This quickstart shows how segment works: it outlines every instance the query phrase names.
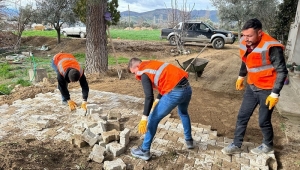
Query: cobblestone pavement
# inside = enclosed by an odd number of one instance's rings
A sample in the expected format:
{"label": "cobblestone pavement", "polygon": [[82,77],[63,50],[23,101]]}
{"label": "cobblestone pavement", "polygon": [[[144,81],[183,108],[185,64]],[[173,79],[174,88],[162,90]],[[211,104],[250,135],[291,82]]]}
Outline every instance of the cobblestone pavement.
{"label": "cobblestone pavement", "polygon": [[[232,139],[217,136],[217,131],[212,131],[210,127],[199,124],[192,123],[192,132],[196,147],[190,150],[186,149],[183,134],[183,128],[180,120],[171,118],[167,115],[160,123],[155,137],[151,147],[152,160],[158,159],[164,154],[168,154],[177,153],[174,157],[172,166],[177,165],[178,169],[183,169],[187,170],[192,169],[226,169],[249,170],[255,169],[266,170],[270,168],[277,169],[277,162],[274,154],[254,155],[248,152],[256,146],[252,143],[244,142],[242,147],[243,151],[241,154],[237,154],[230,156],[222,154],[221,149],[231,143]],[[12,105],[4,105],[0,106],[0,140],[14,130],[18,129],[19,133],[13,134],[22,137],[29,135],[34,135],[39,140],[70,140],[72,133],[72,126],[77,123],[83,122],[86,116],[82,116],[79,111],[70,113],[68,107],[61,104],[59,91],[53,93],[39,94],[32,99],[20,100],[15,101]],[[126,128],[131,129],[130,137],[130,141],[126,149],[125,153],[119,156],[126,164],[129,169],[142,169],[149,166],[152,161],[145,161],[134,158],[130,154],[130,148],[137,146],[142,142],[143,137],[137,133],[137,126],[139,122],[143,107],[143,99],[126,95],[90,90],[89,103],[96,104],[103,108],[103,115],[112,110],[118,110],[122,113],[121,124],[121,129]],[[81,89],[70,89],[71,97],[80,107]],[[151,169],[168,169],[167,165],[152,165]]]}

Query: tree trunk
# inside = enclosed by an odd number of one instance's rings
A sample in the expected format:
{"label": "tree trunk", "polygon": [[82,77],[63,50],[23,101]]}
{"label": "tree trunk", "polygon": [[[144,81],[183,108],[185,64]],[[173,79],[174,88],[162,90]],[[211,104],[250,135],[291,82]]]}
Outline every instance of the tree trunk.
{"label": "tree trunk", "polygon": [[61,41],[60,28],[61,27],[56,28],[58,27],[55,27],[57,34],[57,43],[59,44]]}
{"label": "tree trunk", "polygon": [[104,15],[106,11],[107,5],[107,0],[88,0],[87,3],[87,18],[86,23],[87,21],[86,28],[87,33],[86,40],[86,63],[85,72],[88,73],[95,73],[106,72],[108,69],[108,60],[107,41],[106,26],[106,22],[104,18]]}

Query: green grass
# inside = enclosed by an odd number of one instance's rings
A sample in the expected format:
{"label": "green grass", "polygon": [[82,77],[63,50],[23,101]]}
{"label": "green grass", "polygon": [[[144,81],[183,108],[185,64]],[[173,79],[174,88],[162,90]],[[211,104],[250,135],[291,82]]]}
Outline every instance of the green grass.
{"label": "green grass", "polygon": [[[112,29],[110,30],[111,36],[114,40],[115,39],[119,37],[120,39],[133,40],[140,40],[155,41],[159,41],[160,39],[160,30],[126,30],[116,29]],[[28,31],[24,31],[22,35],[23,37],[36,36],[40,36],[51,37],[56,38],[57,36],[56,30],[47,31],[29,30]],[[61,36],[62,38],[65,36]]]}
{"label": "green grass", "polygon": [[136,40],[143,40],[152,41],[156,41],[160,40],[160,30],[137,30],[139,31],[132,30],[128,30],[112,29],[111,31],[110,29],[111,36],[114,40],[115,39],[119,37],[121,38],[119,39]]}
{"label": "green grass", "polygon": [[11,93],[12,89],[13,88],[9,87],[9,84],[0,84],[0,95],[7,95]]}
{"label": "green grass", "polygon": [[18,80],[17,80],[16,84],[20,84],[21,86],[26,87],[31,85],[31,82],[28,80],[23,80],[22,78]]}
{"label": "green grass", "polygon": [[57,33],[56,30],[47,31],[33,30],[26,30],[28,31],[24,31],[22,34],[22,37],[37,36],[53,37],[57,37]]}

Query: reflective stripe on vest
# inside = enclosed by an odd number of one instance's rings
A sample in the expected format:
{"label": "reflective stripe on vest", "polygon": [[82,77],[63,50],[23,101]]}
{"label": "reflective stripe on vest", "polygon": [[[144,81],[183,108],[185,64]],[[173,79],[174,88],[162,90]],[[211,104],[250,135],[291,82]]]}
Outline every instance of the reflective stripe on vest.
{"label": "reflective stripe on vest", "polygon": [[[63,62],[68,60],[72,60],[76,61],[76,59],[72,58],[64,58],[58,62],[57,67],[60,73],[64,76],[65,74],[65,70],[63,68],[62,64]],[[80,73],[80,77],[82,75],[83,71],[80,65],[79,64],[80,70],[79,69]]]}
{"label": "reflective stripe on vest", "polygon": [[256,73],[262,71],[268,70],[269,69],[274,68],[273,65],[269,64],[271,65],[265,65],[260,67],[252,68],[248,69],[250,68],[247,68],[247,71],[252,73]]}
{"label": "reflective stripe on vest", "polygon": [[[263,66],[267,66],[267,54],[269,45],[280,45],[282,44],[277,41],[267,41],[269,42],[265,42],[263,46],[264,47],[258,48],[260,47],[255,47],[252,52],[259,53],[261,53],[262,60],[262,64]],[[245,44],[244,46],[241,42],[240,45],[240,49],[245,50],[243,51],[247,51],[247,48]],[[268,66],[268,68],[272,68],[273,66],[272,67]],[[242,38],[241,39],[242,41]]]}
{"label": "reflective stripe on vest", "polygon": [[161,65],[157,70],[151,69],[147,69],[140,71],[137,72],[137,75],[140,76],[145,73],[155,74],[154,79],[154,84],[157,88],[158,84],[159,78],[161,74],[165,68],[169,63],[165,63]]}

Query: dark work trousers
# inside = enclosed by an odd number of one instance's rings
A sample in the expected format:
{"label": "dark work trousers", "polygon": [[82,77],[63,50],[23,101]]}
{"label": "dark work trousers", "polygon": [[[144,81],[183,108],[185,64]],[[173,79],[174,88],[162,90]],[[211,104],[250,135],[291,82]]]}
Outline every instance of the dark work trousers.
{"label": "dark work trousers", "polygon": [[259,110],[259,125],[261,129],[263,137],[263,143],[270,147],[271,146],[273,146],[273,129],[271,121],[271,118],[274,107],[270,110],[269,110],[267,105],[265,104],[266,100],[267,97],[271,94],[271,90],[263,90],[253,91],[250,86],[249,84],[246,88],[243,98],[243,99],[237,118],[236,127],[234,135],[234,145],[240,147],[242,144],[243,140],[246,130],[248,122],[258,104],[260,105]]}

